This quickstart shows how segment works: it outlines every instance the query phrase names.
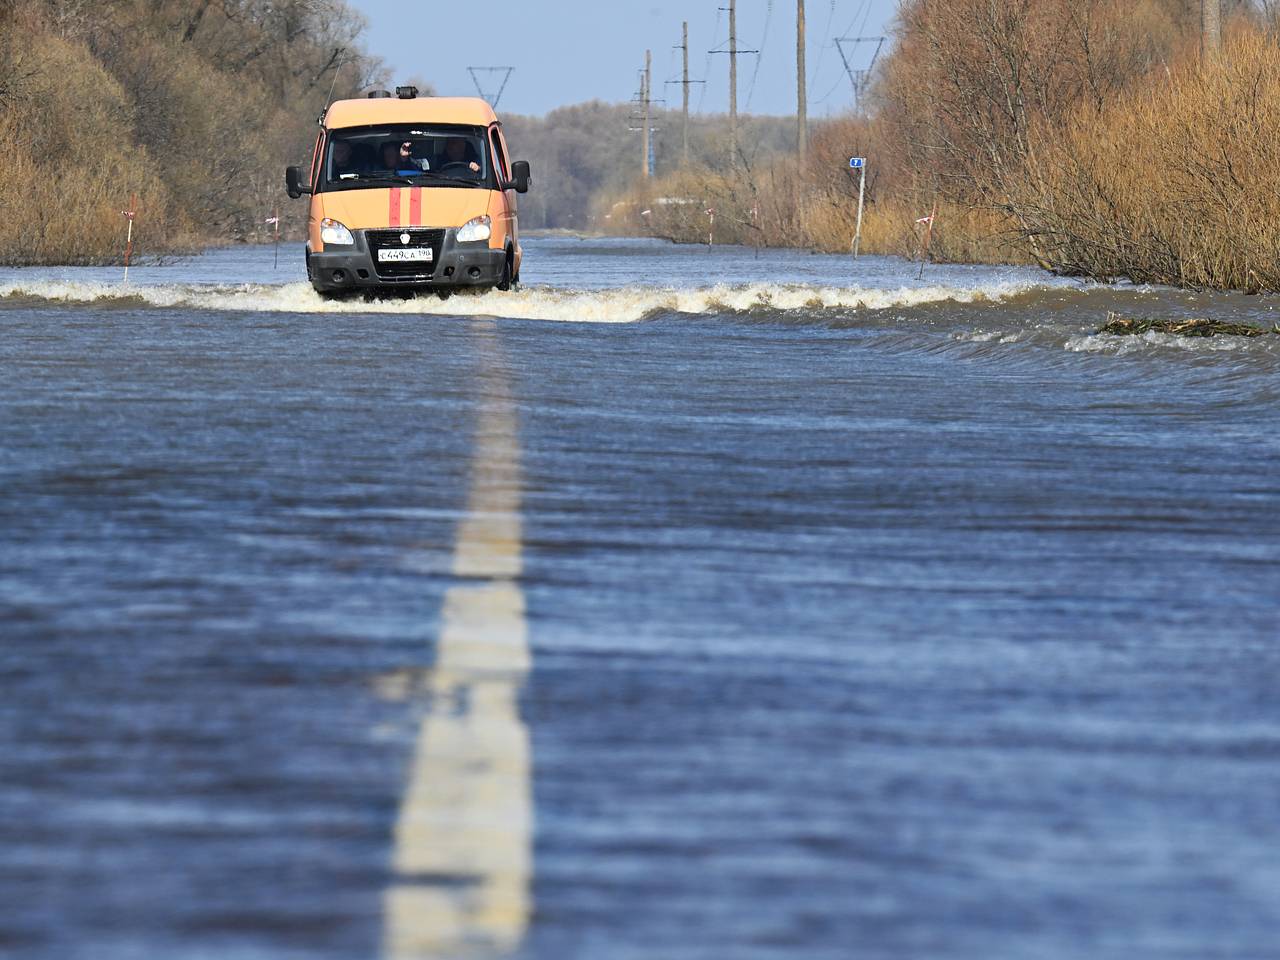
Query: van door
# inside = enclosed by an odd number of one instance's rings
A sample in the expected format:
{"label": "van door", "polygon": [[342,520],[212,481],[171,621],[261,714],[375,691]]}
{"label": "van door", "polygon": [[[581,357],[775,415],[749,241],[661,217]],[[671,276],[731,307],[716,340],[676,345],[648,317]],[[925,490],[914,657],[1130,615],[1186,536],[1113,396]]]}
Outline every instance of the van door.
{"label": "van door", "polygon": [[[495,124],[489,129],[489,137],[496,170],[501,181],[505,183],[510,180],[510,167],[505,142],[499,126]],[[514,190],[505,190],[503,194],[502,228],[505,236],[509,236],[518,253],[519,249],[518,241],[517,196]]]}

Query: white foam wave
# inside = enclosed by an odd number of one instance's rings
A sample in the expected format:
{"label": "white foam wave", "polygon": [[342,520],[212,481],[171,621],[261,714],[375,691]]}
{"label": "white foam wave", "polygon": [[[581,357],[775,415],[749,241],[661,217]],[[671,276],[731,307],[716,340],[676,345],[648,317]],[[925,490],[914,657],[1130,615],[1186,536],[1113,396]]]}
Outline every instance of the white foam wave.
{"label": "white foam wave", "polygon": [[124,285],[115,283],[51,280],[47,281],[0,283],[0,297],[26,297],[76,303],[134,300],[157,307],[256,312],[315,313],[391,313],[451,316],[494,316],[518,319],[604,323],[634,322],[659,313],[710,314],[729,311],[868,310],[908,307],[947,301],[962,302],[997,301],[1036,289],[1036,284],[1000,283],[974,287],[938,286],[871,288],[774,284],[720,285],[688,289],[638,286],[595,290],[580,290],[531,286],[515,292],[459,293],[444,302],[428,294],[405,299],[327,301],[318,296],[307,283],[221,286],[192,284]]}
{"label": "white foam wave", "polygon": [[1197,353],[1228,352],[1244,349],[1250,341],[1244,338],[1232,337],[1187,337],[1151,331],[1137,336],[1105,334],[1084,334],[1071,337],[1063,345],[1068,352],[1089,353],[1105,353],[1121,356],[1152,348],[1165,348]]}
{"label": "white foam wave", "polygon": [[989,331],[975,330],[964,333],[954,334],[953,339],[959,342],[982,343],[995,342],[1001,344],[1018,343],[1021,339],[1021,334],[1016,332],[1000,331]]}

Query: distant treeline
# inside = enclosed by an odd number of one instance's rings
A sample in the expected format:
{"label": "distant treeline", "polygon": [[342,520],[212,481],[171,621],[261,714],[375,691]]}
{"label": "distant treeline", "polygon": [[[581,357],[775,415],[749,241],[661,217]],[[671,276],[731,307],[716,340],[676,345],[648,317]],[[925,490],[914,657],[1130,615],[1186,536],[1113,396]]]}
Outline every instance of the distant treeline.
{"label": "distant treeline", "polygon": [[336,95],[351,95],[383,79],[381,65],[360,48],[363,19],[338,0],[0,0],[0,219],[0,262],[102,262],[120,257],[125,226],[122,212],[136,193],[139,250],[148,254],[267,235],[263,222],[282,198],[282,168],[286,160],[308,156],[316,121],[333,86]]}
{"label": "distant treeline", "polygon": [[1203,51],[1198,0],[903,0],[896,25],[894,49],[877,74],[872,112],[814,126],[809,154],[802,160],[793,153],[764,162],[741,156],[736,164],[694,164],[647,185],[639,182],[612,199],[626,215],[612,219],[617,229],[706,242],[711,208],[716,210],[716,241],[849,250],[853,236],[858,184],[846,162],[854,154],[870,158],[863,251],[919,256],[924,227],[916,222],[938,208],[931,248],[935,259],[1035,262],[1059,273],[1201,287],[1276,290],[1280,288],[1280,51],[1276,35],[1278,2],[1222,0],[1224,45]]}
{"label": "distant treeline", "polygon": [[[528,228],[552,228],[586,231],[608,227],[609,204],[604,202],[630,187],[643,170],[643,150],[634,105],[593,102],[559,108],[542,117],[504,116],[504,129],[514,155],[531,163],[535,188],[520,200],[521,224]],[[794,142],[794,123],[782,117],[743,117],[741,141],[748,156],[764,160],[786,152]],[[705,167],[726,164],[730,155],[726,117],[692,115],[689,130],[690,162]],[[677,111],[656,111],[653,116],[655,170],[660,176],[678,170],[683,158],[682,114]]]}

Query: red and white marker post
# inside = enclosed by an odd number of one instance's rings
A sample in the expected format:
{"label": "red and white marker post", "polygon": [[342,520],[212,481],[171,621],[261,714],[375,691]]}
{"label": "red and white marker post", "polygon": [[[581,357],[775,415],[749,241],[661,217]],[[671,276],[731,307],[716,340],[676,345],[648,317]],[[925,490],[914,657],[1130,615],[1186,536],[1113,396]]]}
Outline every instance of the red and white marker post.
{"label": "red and white marker post", "polygon": [[918,224],[923,223],[927,225],[920,252],[920,258],[921,264],[918,279],[922,279],[925,265],[925,257],[928,255],[934,223],[936,219],[937,207],[937,201],[935,197],[931,214],[927,217],[921,218],[915,222]]}
{"label": "red and white marker post", "polygon": [[278,249],[280,233],[280,217],[278,203],[274,209],[274,215],[264,220],[265,224],[274,225],[274,254],[273,269],[278,269]]}
{"label": "red and white marker post", "polygon": [[124,273],[123,282],[127,283],[133,244],[132,238],[134,221],[136,217],[137,199],[135,194],[131,194],[129,209],[120,212],[128,221],[126,248],[124,259]]}

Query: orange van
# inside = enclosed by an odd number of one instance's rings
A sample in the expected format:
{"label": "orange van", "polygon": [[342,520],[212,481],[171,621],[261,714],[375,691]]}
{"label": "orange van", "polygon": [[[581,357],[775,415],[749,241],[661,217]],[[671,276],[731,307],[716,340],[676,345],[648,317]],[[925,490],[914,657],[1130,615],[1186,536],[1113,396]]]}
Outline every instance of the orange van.
{"label": "orange van", "polygon": [[510,162],[500,123],[489,104],[482,99],[418,97],[415,87],[398,87],[395,96],[380,90],[365,98],[332,102],[322,117],[308,177],[297,166],[286,169],[286,188],[291,199],[310,194],[306,263],[309,280],[322,296],[338,296],[362,290],[436,289],[443,293],[461,286],[509,289],[519,281],[522,253],[518,234],[516,194],[528,192],[530,174],[527,162]]}

